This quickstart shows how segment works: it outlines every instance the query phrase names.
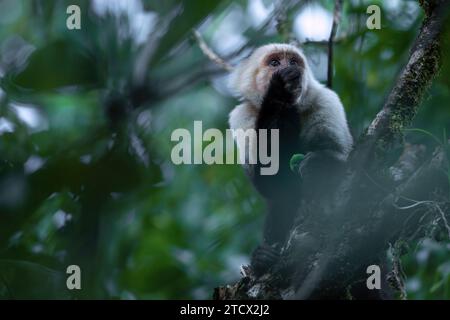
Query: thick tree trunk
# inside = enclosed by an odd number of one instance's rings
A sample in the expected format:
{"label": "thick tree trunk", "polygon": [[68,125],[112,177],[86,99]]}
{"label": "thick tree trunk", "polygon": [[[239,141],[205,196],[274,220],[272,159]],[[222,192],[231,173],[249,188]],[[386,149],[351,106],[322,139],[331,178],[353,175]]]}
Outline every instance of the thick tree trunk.
{"label": "thick tree trunk", "polygon": [[[255,278],[250,267],[242,268],[243,277],[237,284],[216,288],[215,299],[313,299],[380,298],[379,292],[366,289],[366,268],[372,264],[380,265],[384,282],[381,287],[387,288],[388,282],[397,287],[401,285],[395,261],[390,272],[386,258],[386,251],[390,247],[398,250],[397,240],[421,236],[418,230],[436,220],[450,232],[447,220],[450,216],[450,207],[448,203],[448,164],[443,150],[439,148],[432,154],[426,154],[424,147],[400,144],[402,130],[409,125],[416,114],[423,96],[439,69],[441,61],[440,43],[445,19],[448,15],[449,0],[422,0],[421,4],[425,12],[425,18],[406,65],[397,80],[382,109],[356,145],[344,170],[324,179],[317,176],[303,179],[304,190],[300,194],[302,198],[295,225],[291,232],[289,240],[282,250],[282,257],[269,273]],[[393,251],[395,257],[401,253]]]}

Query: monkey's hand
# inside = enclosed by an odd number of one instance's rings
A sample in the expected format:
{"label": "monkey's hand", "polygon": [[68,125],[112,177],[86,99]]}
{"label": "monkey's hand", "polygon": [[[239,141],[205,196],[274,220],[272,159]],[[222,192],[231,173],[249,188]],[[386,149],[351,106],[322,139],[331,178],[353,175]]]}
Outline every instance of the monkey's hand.
{"label": "monkey's hand", "polygon": [[256,276],[260,276],[267,272],[280,258],[280,254],[277,247],[273,247],[267,244],[262,244],[255,249],[252,254],[251,259],[251,265],[252,269]]}
{"label": "monkey's hand", "polygon": [[276,102],[283,102],[292,105],[297,99],[301,92],[301,69],[295,66],[291,66],[280,70],[273,74],[265,99],[267,99]]}

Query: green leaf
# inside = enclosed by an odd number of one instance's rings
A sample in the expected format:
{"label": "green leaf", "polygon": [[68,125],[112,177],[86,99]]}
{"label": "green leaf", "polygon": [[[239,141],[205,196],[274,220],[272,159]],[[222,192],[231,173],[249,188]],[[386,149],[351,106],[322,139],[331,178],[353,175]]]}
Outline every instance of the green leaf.
{"label": "green leaf", "polygon": [[70,299],[70,294],[66,287],[66,278],[63,272],[53,270],[39,264],[27,261],[19,260],[6,260],[0,260],[0,298],[15,299]]}
{"label": "green leaf", "polygon": [[161,58],[165,57],[170,50],[182,40],[185,39],[192,30],[195,27],[217,8],[223,1],[192,1],[188,0],[186,1],[182,1],[183,8],[178,16],[174,18],[170,25],[169,30],[162,38],[154,57],[153,64],[155,64],[159,62]]}
{"label": "green leaf", "polygon": [[80,85],[92,85],[98,82],[94,60],[82,53],[76,45],[63,40],[57,40],[34,52],[31,56],[27,67],[12,79],[14,84],[24,88],[45,91],[67,86]]}
{"label": "green leaf", "polygon": [[290,162],[290,167],[293,172],[297,172],[301,162],[302,162],[305,157],[305,155],[303,154],[295,154],[291,157]]}
{"label": "green leaf", "polygon": [[439,281],[432,286],[430,290],[430,293],[434,293],[445,284],[445,282],[443,279]]}

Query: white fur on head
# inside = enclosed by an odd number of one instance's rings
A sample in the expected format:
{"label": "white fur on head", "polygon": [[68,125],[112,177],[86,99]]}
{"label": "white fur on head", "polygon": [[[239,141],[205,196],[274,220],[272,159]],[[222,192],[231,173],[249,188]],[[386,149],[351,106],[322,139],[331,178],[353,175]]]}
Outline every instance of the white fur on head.
{"label": "white fur on head", "polygon": [[298,55],[303,60],[305,68],[302,81],[302,93],[299,98],[299,101],[307,89],[308,80],[313,80],[306,58],[300,49],[290,44],[268,44],[258,48],[246,59],[241,62],[231,74],[229,80],[229,86],[235,95],[239,97],[243,100],[247,100],[255,106],[259,108],[270,81],[270,79],[265,74],[269,67],[264,64],[265,57],[276,52],[291,53]]}

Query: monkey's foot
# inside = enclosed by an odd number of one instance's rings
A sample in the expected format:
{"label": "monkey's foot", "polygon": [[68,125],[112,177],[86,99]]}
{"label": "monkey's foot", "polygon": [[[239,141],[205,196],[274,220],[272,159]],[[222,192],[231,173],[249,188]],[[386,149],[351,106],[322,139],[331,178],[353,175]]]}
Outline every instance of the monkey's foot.
{"label": "monkey's foot", "polygon": [[251,267],[253,271],[256,276],[260,276],[267,272],[280,258],[280,253],[278,249],[271,246],[267,244],[262,244],[255,249],[252,254],[251,259]]}

